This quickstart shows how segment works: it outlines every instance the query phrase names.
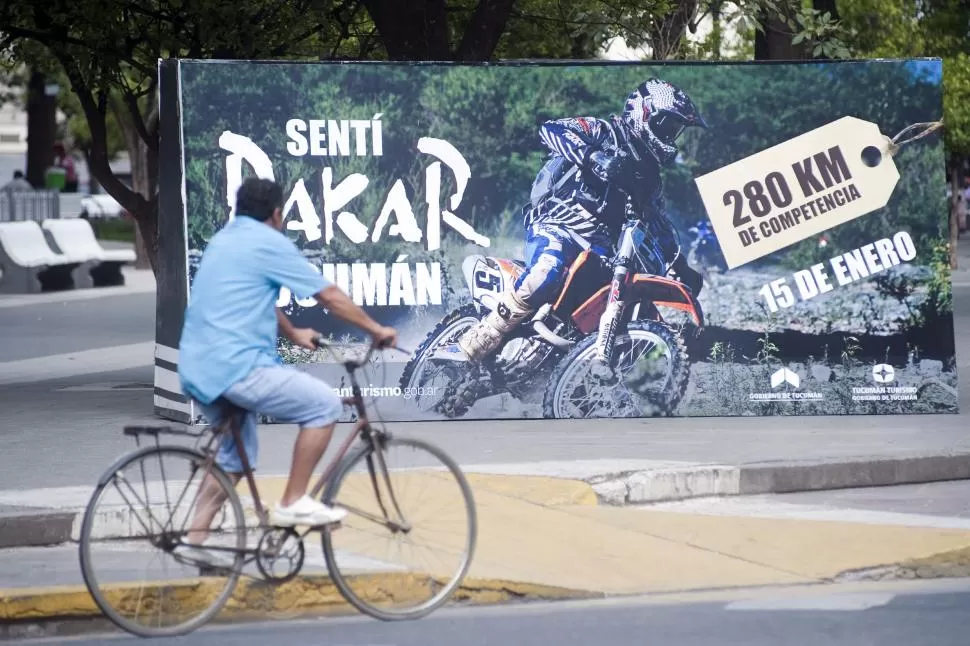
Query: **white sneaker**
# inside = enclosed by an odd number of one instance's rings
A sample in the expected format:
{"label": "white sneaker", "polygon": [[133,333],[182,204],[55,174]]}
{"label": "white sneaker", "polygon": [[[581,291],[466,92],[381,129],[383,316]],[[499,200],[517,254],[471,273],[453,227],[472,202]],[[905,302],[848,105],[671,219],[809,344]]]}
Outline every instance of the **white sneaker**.
{"label": "white sneaker", "polygon": [[234,564],[234,559],[232,554],[228,552],[218,551],[212,551],[206,548],[206,544],[196,545],[188,543],[184,543],[177,546],[173,552],[177,556],[188,559],[192,561],[218,568],[232,568]]}
{"label": "white sneaker", "polygon": [[305,495],[288,507],[281,506],[279,502],[275,505],[272,516],[272,521],[274,525],[285,527],[300,525],[316,526],[340,522],[347,514],[346,510],[332,508]]}

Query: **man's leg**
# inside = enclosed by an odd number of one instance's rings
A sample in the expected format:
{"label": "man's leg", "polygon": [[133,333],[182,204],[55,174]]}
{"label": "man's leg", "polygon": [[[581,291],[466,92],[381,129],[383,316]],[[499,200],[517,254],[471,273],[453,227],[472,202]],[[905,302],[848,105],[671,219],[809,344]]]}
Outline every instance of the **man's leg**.
{"label": "man's leg", "polygon": [[[245,409],[270,416],[281,421],[298,424],[301,430],[295,443],[289,478],[281,500],[274,509],[274,523],[281,525],[307,524],[314,525],[340,521],[347,513],[329,507],[306,496],[313,471],[328,447],[334,426],[342,411],[342,403],[332,388],[325,383],[295,368],[286,366],[259,367],[228,391],[224,397]],[[251,434],[244,434],[244,444],[251,467],[255,470],[257,449],[255,423]]]}
{"label": "man's leg", "polygon": [[302,428],[294,445],[292,464],[287,485],[280,502],[283,507],[288,507],[295,503],[306,494],[313,471],[326,451],[332,436],[335,423],[316,428],[308,427]]}
{"label": "man's leg", "polygon": [[[202,544],[207,537],[213,520],[227,499],[227,495],[222,487],[208,471],[202,481],[189,533],[187,535],[187,542],[196,545]],[[233,486],[237,485],[243,474],[242,464],[237,454],[235,439],[227,432],[220,442],[215,460],[216,464],[226,472]],[[250,445],[256,441],[256,416],[248,412],[242,420],[240,431],[248,456],[253,453]],[[200,405],[204,417],[212,426],[221,423],[223,412],[219,405]]]}
{"label": "man's leg", "polygon": [[527,267],[510,290],[506,291],[495,310],[491,312],[478,324],[469,329],[458,341],[459,346],[471,360],[476,361],[486,356],[497,348],[506,335],[541,306],[553,298],[562,282],[567,264],[576,254],[572,245],[553,232],[537,227],[529,231],[526,252]]}

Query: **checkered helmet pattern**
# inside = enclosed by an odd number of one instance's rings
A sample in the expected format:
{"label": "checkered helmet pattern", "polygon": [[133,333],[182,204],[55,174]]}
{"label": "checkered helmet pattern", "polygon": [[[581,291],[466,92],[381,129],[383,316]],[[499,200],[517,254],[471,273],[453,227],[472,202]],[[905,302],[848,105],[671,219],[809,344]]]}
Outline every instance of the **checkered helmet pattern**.
{"label": "checkered helmet pattern", "polygon": [[632,137],[640,140],[654,157],[662,164],[667,164],[675,160],[678,150],[674,143],[684,127],[695,126],[707,128],[707,125],[689,96],[682,90],[663,80],[652,78],[639,85],[628,97],[623,111],[622,120],[629,130]]}

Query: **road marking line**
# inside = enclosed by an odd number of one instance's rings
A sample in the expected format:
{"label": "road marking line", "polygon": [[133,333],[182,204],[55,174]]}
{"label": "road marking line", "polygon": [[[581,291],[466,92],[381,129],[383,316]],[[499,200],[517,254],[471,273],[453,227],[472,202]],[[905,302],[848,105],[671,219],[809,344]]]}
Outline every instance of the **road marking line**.
{"label": "road marking line", "polygon": [[860,611],[887,605],[897,596],[891,593],[857,593],[855,594],[835,594],[822,596],[804,597],[752,599],[732,602],[725,605],[724,609],[730,611]]}
{"label": "road marking line", "polygon": [[699,499],[637,506],[641,509],[679,513],[708,515],[829,521],[882,525],[894,525],[942,529],[970,529],[970,518],[884,511],[860,508],[821,506],[780,502],[760,497],[738,497],[732,498]]}
{"label": "road marking line", "polygon": [[153,365],[155,346],[154,340],[139,343],[80,351],[4,362],[0,362],[0,385],[32,383],[83,375],[115,371]]}

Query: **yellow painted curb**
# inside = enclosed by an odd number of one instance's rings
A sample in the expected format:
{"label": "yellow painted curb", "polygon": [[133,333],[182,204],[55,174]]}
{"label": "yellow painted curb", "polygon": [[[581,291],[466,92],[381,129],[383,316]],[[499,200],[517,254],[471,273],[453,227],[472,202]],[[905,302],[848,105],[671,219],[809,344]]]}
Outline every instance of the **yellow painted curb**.
{"label": "yellow painted curb", "polygon": [[599,504],[597,495],[591,485],[582,480],[542,476],[524,475],[488,474],[470,472],[465,475],[473,491],[485,490],[496,494],[508,496],[543,506],[570,506],[574,505],[595,506]]}
{"label": "yellow painted curb", "polygon": [[925,575],[942,576],[949,573],[953,576],[967,576],[970,572],[970,546],[969,546],[934,554],[926,557],[910,559],[899,563],[900,567],[914,570]]}
{"label": "yellow painted curb", "polygon": [[[218,616],[229,618],[282,616],[357,614],[356,610],[345,601],[330,578],[324,575],[307,575],[279,585],[248,579],[241,579],[229,601]],[[84,585],[56,587],[0,590],[0,621],[15,621],[99,617],[101,613]],[[156,583],[142,587],[120,584],[105,586],[114,608],[133,607],[136,602],[143,608],[157,601],[160,588],[166,587],[165,603],[172,605],[165,613],[171,616],[182,610],[191,615],[197,614],[224,586],[224,580],[184,579]],[[479,604],[492,604],[515,600],[539,600],[584,599],[602,597],[602,593],[496,579],[466,579],[448,603]],[[427,585],[411,574],[381,574],[356,577],[365,579],[366,586],[355,585],[353,589],[359,593],[366,589],[368,599],[403,602],[409,599],[423,600],[428,598]]]}
{"label": "yellow painted curb", "polygon": [[[545,507],[568,506],[595,506],[599,504],[598,497],[591,485],[582,480],[544,476],[479,473],[470,470],[464,474],[474,495],[483,492],[487,492],[513,498]],[[257,479],[257,486],[264,505],[273,503],[281,496],[287,480],[287,476],[263,476]],[[245,481],[241,481],[237,488],[244,500],[247,513],[254,513]],[[445,476],[433,471],[428,471],[423,474],[431,482]]]}

